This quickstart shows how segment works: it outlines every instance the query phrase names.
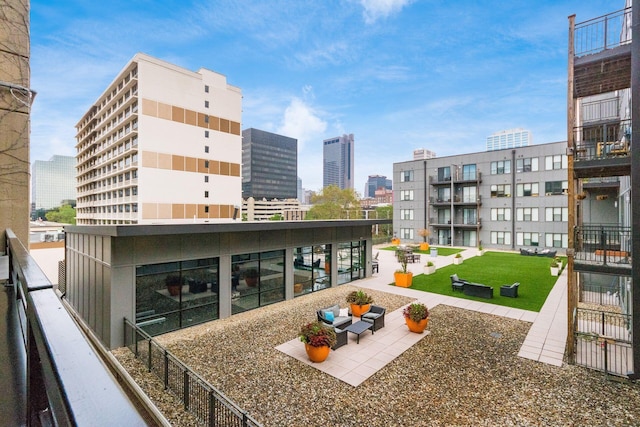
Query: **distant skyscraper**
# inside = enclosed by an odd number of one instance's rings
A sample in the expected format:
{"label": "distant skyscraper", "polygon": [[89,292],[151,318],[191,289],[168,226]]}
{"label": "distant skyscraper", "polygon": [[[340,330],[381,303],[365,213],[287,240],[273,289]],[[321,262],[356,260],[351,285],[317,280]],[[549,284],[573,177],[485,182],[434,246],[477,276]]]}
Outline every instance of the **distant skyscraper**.
{"label": "distant skyscraper", "polygon": [[297,139],[272,133],[257,129],[250,128],[242,131],[242,160],[243,164],[242,173],[243,180],[242,185],[244,200],[251,196],[255,199],[297,199]]}
{"label": "distant skyscraper", "polygon": [[302,186],[302,180],[299,176],[297,179],[297,197],[298,201],[303,202],[303,194],[304,190]]}
{"label": "distant skyscraper", "polygon": [[377,175],[370,175],[365,186],[364,197],[375,197],[375,191],[381,188],[387,190],[392,190],[392,181],[385,176]]}
{"label": "distant skyscraper", "polygon": [[520,128],[506,130],[500,131],[493,134],[487,138],[486,143],[487,151],[497,150],[511,148],[516,148],[529,146],[532,142],[532,137],[530,131]]}
{"label": "distant skyscraper", "polygon": [[342,189],[350,188],[354,190],[354,134],[347,135],[323,140],[323,155],[324,159],[323,166],[323,188],[331,185],[335,185]]}
{"label": "distant skyscraper", "polygon": [[75,201],[76,197],[76,159],[72,156],[67,156],[53,155],[49,161],[36,160],[33,164],[32,169],[32,207],[36,210],[43,209],[47,210],[61,206],[63,201]]}
{"label": "distant skyscraper", "polygon": [[422,148],[421,149],[417,149],[413,151],[413,160],[428,159],[436,158],[436,153],[432,151]]}

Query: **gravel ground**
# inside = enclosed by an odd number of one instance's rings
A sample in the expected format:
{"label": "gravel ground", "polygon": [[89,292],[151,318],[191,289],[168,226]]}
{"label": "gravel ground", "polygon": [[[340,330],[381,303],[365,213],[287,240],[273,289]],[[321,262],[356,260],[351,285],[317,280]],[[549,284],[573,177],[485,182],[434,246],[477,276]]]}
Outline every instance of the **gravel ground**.
{"label": "gravel ground", "polygon": [[[315,309],[338,302],[344,307],[344,297],[357,287],[344,285],[338,287],[158,337],[159,342],[265,426],[452,426],[640,426],[640,385],[609,380],[602,373],[567,365],[560,368],[518,357],[517,353],[530,327],[529,323],[441,305],[430,310],[430,334],[356,388],[274,350],[276,346],[295,338],[301,324],[315,319]],[[194,419],[180,410],[180,405],[167,393],[163,392],[161,383],[132,358],[129,350],[119,349],[113,352],[174,426],[198,425]],[[374,297],[375,303],[393,311],[412,300],[398,295],[366,290]]]}

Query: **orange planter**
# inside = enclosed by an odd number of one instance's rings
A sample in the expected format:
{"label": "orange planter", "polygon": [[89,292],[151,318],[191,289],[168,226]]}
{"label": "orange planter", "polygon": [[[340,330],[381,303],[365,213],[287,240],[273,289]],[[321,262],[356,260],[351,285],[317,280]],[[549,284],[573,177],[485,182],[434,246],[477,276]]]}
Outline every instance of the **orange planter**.
{"label": "orange planter", "polygon": [[363,314],[369,311],[370,307],[370,304],[363,305],[351,304],[351,308],[352,316],[359,317]]}
{"label": "orange planter", "polygon": [[423,319],[421,321],[417,322],[405,317],[405,321],[407,325],[409,330],[412,332],[419,333],[423,333],[423,332],[426,328],[427,327],[429,318]]}
{"label": "orange planter", "polygon": [[400,243],[400,239],[392,239],[391,243],[393,244],[391,245],[399,245]]}
{"label": "orange planter", "polygon": [[423,251],[428,251],[430,246],[429,243],[428,243],[422,242],[424,243],[420,243],[420,250]]}
{"label": "orange planter", "polygon": [[396,272],[395,274],[394,272],[394,277],[396,286],[403,287],[409,287],[412,285],[412,281],[413,273],[411,272],[404,273]]}
{"label": "orange planter", "polygon": [[328,356],[331,348],[327,346],[315,347],[305,343],[305,348],[308,356],[311,361],[315,363],[319,363],[325,361]]}

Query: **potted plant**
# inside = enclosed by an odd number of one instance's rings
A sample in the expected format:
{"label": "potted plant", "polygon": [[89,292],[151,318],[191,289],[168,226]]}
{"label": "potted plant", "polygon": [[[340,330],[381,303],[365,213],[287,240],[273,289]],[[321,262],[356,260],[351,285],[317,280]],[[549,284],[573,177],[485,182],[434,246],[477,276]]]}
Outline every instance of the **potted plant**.
{"label": "potted plant", "polygon": [[299,333],[299,338],[305,345],[305,349],[310,360],[315,363],[319,363],[324,361],[328,357],[330,349],[336,344],[336,334],[333,328],[325,327],[321,321],[314,321],[303,326]]}
{"label": "potted plant", "polygon": [[170,296],[178,296],[181,291],[182,285],[180,275],[173,274],[166,276],[165,283]]}
{"label": "potted plant", "polygon": [[560,267],[556,259],[554,258],[550,265],[550,272],[552,276],[557,276],[559,275]]}
{"label": "potted plant", "polygon": [[429,318],[429,312],[427,307],[422,303],[411,303],[403,309],[403,315],[405,319],[405,322],[411,332],[422,333],[427,326]]}
{"label": "potted plant", "polygon": [[361,317],[361,315],[369,311],[370,305],[373,301],[373,298],[362,290],[353,291],[348,294],[345,301],[351,305],[351,312],[353,316],[357,317]]}
{"label": "potted plant", "polygon": [[436,268],[433,262],[428,260],[424,267],[424,274],[427,275],[433,274],[436,270]]}
{"label": "potted plant", "polygon": [[480,245],[478,245],[477,250],[477,256],[482,256],[484,253],[483,247],[480,243]]}
{"label": "potted plant", "polygon": [[250,268],[245,272],[244,277],[245,281],[248,287],[255,287],[258,283],[258,279],[259,275],[258,270],[255,268]]}
{"label": "potted plant", "polygon": [[460,253],[456,253],[453,260],[454,264],[458,265],[461,264],[462,264],[463,260],[462,255]]}
{"label": "potted plant", "polygon": [[420,250],[423,251],[428,251],[429,249],[429,244],[427,241],[427,237],[429,236],[430,232],[427,228],[422,228],[418,230],[418,234],[423,238],[423,242],[420,245]]}
{"label": "potted plant", "polygon": [[401,268],[395,271],[394,276],[396,286],[405,287],[409,287],[412,285],[412,281],[413,273],[407,271],[407,257],[405,251],[398,251],[397,256],[401,266]]}

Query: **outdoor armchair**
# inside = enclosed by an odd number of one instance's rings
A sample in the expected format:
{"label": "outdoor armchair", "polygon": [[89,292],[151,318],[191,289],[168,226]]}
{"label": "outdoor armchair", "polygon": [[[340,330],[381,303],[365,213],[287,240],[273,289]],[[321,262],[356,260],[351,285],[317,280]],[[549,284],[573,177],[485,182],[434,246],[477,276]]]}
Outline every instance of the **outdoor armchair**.
{"label": "outdoor armchair", "polygon": [[461,279],[456,275],[458,274],[454,274],[450,276],[452,288],[453,291],[459,290],[457,291],[463,291],[464,285],[470,282],[466,281],[468,280]]}
{"label": "outdoor armchair", "polygon": [[508,297],[517,298],[518,294],[518,292],[519,282],[516,282],[511,285],[502,285],[500,288],[500,295]]}
{"label": "outdoor armchair", "polygon": [[384,327],[384,320],[386,309],[382,307],[374,305],[371,305],[369,311],[361,315],[361,320],[373,324],[372,329],[375,333],[375,331]]}

